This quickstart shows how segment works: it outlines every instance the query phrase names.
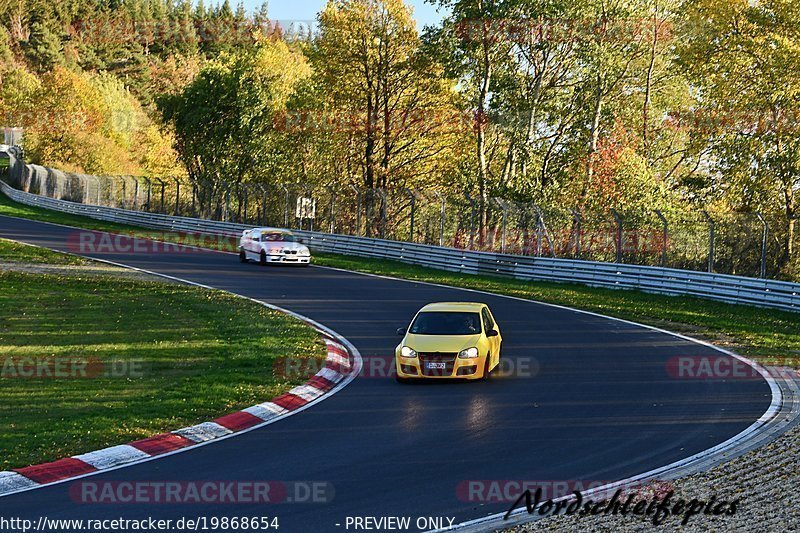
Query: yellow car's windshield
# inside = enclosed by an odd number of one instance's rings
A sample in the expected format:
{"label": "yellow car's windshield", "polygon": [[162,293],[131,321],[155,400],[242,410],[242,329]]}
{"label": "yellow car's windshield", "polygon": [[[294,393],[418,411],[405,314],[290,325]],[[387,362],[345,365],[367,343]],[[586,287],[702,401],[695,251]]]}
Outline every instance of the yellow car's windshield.
{"label": "yellow car's windshield", "polygon": [[419,313],[411,326],[409,333],[421,335],[472,335],[479,334],[481,330],[480,317],[479,313],[467,312],[457,312],[431,311]]}

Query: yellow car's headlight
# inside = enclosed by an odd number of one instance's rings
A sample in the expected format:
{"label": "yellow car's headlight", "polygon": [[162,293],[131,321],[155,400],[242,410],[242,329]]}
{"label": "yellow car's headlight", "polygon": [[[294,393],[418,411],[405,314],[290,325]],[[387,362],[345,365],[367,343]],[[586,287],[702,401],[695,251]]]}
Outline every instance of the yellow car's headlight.
{"label": "yellow car's headlight", "polygon": [[401,356],[407,358],[416,358],[417,354],[414,350],[407,346],[403,346],[401,350]]}
{"label": "yellow car's headlight", "polygon": [[477,358],[479,355],[478,349],[476,347],[473,347],[463,350],[459,353],[459,358],[469,359],[470,358]]}

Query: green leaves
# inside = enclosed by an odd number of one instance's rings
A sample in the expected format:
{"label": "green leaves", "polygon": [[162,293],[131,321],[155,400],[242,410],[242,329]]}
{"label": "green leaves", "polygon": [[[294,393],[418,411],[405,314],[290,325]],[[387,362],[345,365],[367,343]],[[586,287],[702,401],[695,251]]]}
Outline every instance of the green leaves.
{"label": "green leaves", "polygon": [[784,220],[773,224],[773,232],[780,238],[783,253],[778,266],[788,269],[794,246],[794,219],[798,214],[797,192],[800,186],[800,123],[796,110],[800,104],[800,22],[796,3],[783,0],[768,0],[761,2],[710,0],[700,0],[689,4],[683,30],[686,38],[679,51],[681,64],[689,72],[700,91],[698,110],[711,118],[711,127],[702,132],[712,148],[715,190],[717,199],[730,208],[761,211]]}
{"label": "green leaves", "polygon": [[263,40],[254,47],[223,54],[216,60],[208,62],[194,79],[177,94],[162,98],[158,103],[165,119],[175,130],[177,147],[192,179],[208,190],[219,184],[221,175],[228,181],[263,180],[268,176],[268,161],[279,148],[274,147],[279,136],[274,132],[273,118],[285,108],[296,87],[311,75],[311,71],[305,57],[280,40]]}

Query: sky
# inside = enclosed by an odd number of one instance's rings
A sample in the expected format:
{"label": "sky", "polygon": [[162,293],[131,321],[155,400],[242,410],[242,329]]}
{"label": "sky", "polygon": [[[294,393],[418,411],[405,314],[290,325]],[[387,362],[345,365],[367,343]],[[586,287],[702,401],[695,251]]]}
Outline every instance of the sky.
{"label": "sky", "polygon": [[[312,21],[316,19],[316,15],[324,6],[327,0],[268,0],[269,15],[272,20],[285,21]],[[435,8],[421,0],[405,0],[407,4],[411,4],[414,8],[414,14],[417,21],[418,30],[427,24],[434,24],[440,21],[442,16],[438,14]],[[248,11],[252,12],[261,4],[263,0],[244,0],[244,4]],[[237,1],[231,1],[232,5],[236,5]]]}

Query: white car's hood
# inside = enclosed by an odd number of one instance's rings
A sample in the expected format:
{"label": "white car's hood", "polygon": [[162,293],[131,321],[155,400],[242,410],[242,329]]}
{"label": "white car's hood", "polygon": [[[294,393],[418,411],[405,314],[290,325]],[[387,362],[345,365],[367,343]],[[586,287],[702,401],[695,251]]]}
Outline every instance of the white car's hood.
{"label": "white car's hood", "polygon": [[261,243],[263,248],[270,251],[288,251],[307,252],[308,248],[304,245],[300,243],[294,242],[264,242],[266,243]]}

